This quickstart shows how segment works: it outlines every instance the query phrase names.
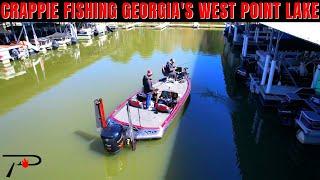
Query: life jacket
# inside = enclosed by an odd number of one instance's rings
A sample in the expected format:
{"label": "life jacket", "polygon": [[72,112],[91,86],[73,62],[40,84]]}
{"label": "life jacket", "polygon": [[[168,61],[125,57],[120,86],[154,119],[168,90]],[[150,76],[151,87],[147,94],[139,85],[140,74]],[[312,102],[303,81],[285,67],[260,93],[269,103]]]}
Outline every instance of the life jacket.
{"label": "life jacket", "polygon": [[164,104],[156,104],[155,107],[157,111],[165,113],[169,113],[171,110],[172,109],[168,106]]}

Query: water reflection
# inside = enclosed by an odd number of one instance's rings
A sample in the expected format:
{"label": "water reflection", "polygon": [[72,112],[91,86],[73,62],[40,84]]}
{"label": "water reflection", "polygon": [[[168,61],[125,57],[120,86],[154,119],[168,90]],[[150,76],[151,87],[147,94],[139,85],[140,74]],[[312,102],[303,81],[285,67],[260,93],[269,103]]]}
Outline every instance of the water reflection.
{"label": "water reflection", "polygon": [[[40,54],[24,61],[15,61],[5,66],[14,69],[15,74],[23,74],[7,80],[0,79],[0,87],[1,143],[1,153],[19,149],[43,153],[47,164],[31,174],[26,174],[30,177],[54,177],[58,179],[81,176],[85,179],[101,179],[105,178],[126,179],[150,179],[159,178],[176,179],[180,178],[189,179],[320,179],[319,148],[306,146],[297,143],[294,130],[283,128],[277,121],[274,113],[266,113],[257,108],[256,98],[247,91],[245,87],[238,85],[234,78],[234,70],[239,63],[239,56],[223,45],[222,32],[187,29],[167,29],[163,31],[138,29],[129,31],[120,31],[94,40],[90,46],[79,44],[55,51],[49,51],[44,55]],[[127,149],[117,156],[105,156],[99,137],[94,128],[92,100],[98,96],[106,98],[106,112],[109,112],[136,88],[140,87],[141,76],[146,68],[151,67],[156,70],[170,56],[174,56],[185,65],[190,66],[192,77],[192,89],[190,103],[168,130],[163,139],[156,141],[141,141],[135,153]],[[67,159],[72,166],[61,164],[61,158]],[[23,171],[17,171],[15,177],[24,177]]]}
{"label": "water reflection", "polygon": [[[83,47],[87,47],[92,45],[93,43],[93,39],[88,39],[90,40],[81,40],[80,43]],[[99,42],[98,40],[98,46],[99,44],[100,40]]]}
{"label": "water reflection", "polygon": [[296,141],[294,129],[289,129],[281,126],[277,119],[277,115],[273,112],[266,112],[259,108],[255,95],[249,94],[245,87],[239,85],[235,80],[233,72],[239,64],[239,52],[232,52],[226,43],[224,50],[224,58],[222,62],[226,82],[227,92],[230,98],[234,99],[237,104],[237,108],[232,111],[232,120],[234,135],[234,139],[236,146],[236,153],[238,161],[238,165],[241,172],[242,179],[320,179],[320,166],[318,162],[320,161],[319,147],[311,146],[305,146]]}
{"label": "water reflection", "polygon": [[[10,68],[14,70],[14,78],[10,75],[10,82],[0,80],[0,85],[2,92],[0,95],[0,115],[6,112],[13,107],[23,102],[29,98],[53,86],[70,75],[94,62],[98,59],[104,56],[110,57],[111,61],[122,63],[128,63],[134,54],[138,53],[146,60],[156,51],[167,53],[172,51],[176,48],[181,48],[185,50],[198,51],[206,53],[214,53],[223,48],[222,44],[218,43],[213,46],[210,43],[201,41],[202,37],[211,38],[222,38],[213,31],[203,31],[188,29],[168,29],[164,31],[159,31],[139,29],[128,31],[120,31],[88,41],[81,41],[81,43],[74,46],[70,46],[53,51],[49,51],[45,54],[39,54],[24,61],[15,61],[10,63]],[[41,84],[41,87],[34,86],[34,82],[39,83],[41,79],[49,81]],[[26,93],[21,93],[18,87],[22,87]],[[41,70],[43,77],[40,78],[38,74]],[[16,97],[19,97],[19,100],[11,100]],[[18,76],[24,74],[24,77]],[[7,76],[2,79],[8,79]],[[1,76],[3,78],[3,70]],[[40,69],[38,65],[40,62]],[[75,63],[78,65],[73,65]]]}
{"label": "water reflection", "polygon": [[[231,169],[233,173],[230,177],[237,177],[237,168],[234,164],[235,159],[230,112],[234,103],[226,93],[220,55],[215,53],[223,50],[223,46],[221,32],[208,30],[178,29],[167,29],[163,31],[137,29],[130,31],[120,32],[109,35],[104,39],[94,38],[92,45],[86,47],[80,43],[63,50],[50,51],[45,55],[34,56],[30,59],[26,74],[7,81],[0,81],[2,90],[0,106],[1,120],[1,141],[6,145],[1,147],[1,151],[9,151],[20,147],[27,151],[33,150],[44,155],[48,164],[28,177],[39,177],[43,175],[63,179],[68,172],[68,177],[80,176],[86,179],[98,179],[109,177],[120,179],[128,178],[137,179],[149,179],[166,177],[168,166],[171,172],[175,172],[175,167],[180,167],[177,172],[183,173],[183,166],[175,166],[174,162],[180,162],[191,168],[198,166],[200,171],[205,167],[216,167],[211,169],[204,169],[211,175],[221,170],[225,173]],[[156,77],[160,77],[161,73],[160,68],[169,57],[175,57],[178,64],[183,64],[188,66],[192,75],[194,89],[191,95],[190,104],[186,107],[186,112],[177,118],[160,141],[140,141],[137,150],[133,153],[128,149],[123,151],[117,156],[106,156],[103,152],[103,147],[94,127],[94,115],[92,105],[92,100],[97,97],[102,97],[106,103],[106,113],[110,112],[116,106],[134,90],[141,87],[141,77],[147,68],[152,68]],[[206,156],[196,157],[188,146],[193,146],[197,151],[209,155],[210,159]],[[227,165],[220,168],[215,158],[225,161]],[[61,164],[61,158],[68,160],[72,167],[67,164]],[[199,148],[194,146],[194,141],[204,145]],[[17,172],[16,177],[23,177],[23,171]],[[195,122],[199,123],[201,127],[194,130]],[[187,164],[189,158],[197,163]],[[213,127],[220,127],[213,131],[208,131]],[[202,161],[209,162],[205,165],[201,164]],[[219,137],[223,137],[222,145]],[[59,144],[51,143],[46,142],[59,142]],[[35,73],[37,72],[39,84]],[[214,148],[215,154],[211,155]]]}
{"label": "water reflection", "polygon": [[21,62],[18,62],[12,63],[9,61],[1,61],[0,64],[0,79],[7,80],[14,78],[21,75],[25,74],[26,72],[25,68]]}

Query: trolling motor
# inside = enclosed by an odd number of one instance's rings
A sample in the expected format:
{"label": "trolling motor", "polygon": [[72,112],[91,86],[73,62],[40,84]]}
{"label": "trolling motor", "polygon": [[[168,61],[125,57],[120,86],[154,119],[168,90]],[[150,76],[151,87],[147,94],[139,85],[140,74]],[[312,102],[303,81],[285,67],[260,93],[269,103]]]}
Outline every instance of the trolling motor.
{"label": "trolling motor", "polygon": [[[102,141],[105,149],[107,152],[115,154],[116,153],[123,149],[125,145],[131,145],[132,150],[134,151],[136,147],[135,138],[134,140],[133,131],[132,124],[127,128],[125,128],[121,125],[116,123],[108,122],[106,120],[104,109],[103,100],[100,98],[94,101],[95,110],[96,118],[96,125],[97,129],[101,132],[100,135]],[[131,123],[131,118],[130,121]]]}

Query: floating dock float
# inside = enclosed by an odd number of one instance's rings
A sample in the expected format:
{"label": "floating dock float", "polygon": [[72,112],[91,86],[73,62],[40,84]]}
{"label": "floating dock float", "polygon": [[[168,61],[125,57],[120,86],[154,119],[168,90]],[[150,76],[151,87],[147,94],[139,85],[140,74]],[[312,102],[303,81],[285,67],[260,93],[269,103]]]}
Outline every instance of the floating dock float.
{"label": "floating dock float", "polygon": [[138,26],[141,25],[141,22],[135,22],[137,23],[132,23],[126,24],[121,27],[124,29],[129,30],[133,29],[133,28]]}
{"label": "floating dock float", "polygon": [[166,23],[162,23],[154,27],[154,29],[161,30],[163,30],[167,28],[168,26],[169,28],[170,23],[168,22],[164,22]]}

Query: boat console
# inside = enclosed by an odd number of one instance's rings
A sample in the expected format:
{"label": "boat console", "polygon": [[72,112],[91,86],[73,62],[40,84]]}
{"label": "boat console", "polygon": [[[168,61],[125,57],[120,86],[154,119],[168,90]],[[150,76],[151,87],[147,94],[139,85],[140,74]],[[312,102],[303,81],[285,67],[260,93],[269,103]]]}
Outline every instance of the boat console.
{"label": "boat console", "polygon": [[[181,80],[187,77],[188,75],[188,71],[187,73],[188,68],[186,66],[185,68],[181,67],[176,67],[175,72],[177,76],[177,81]],[[170,76],[169,75],[169,74],[166,70],[164,65],[162,68],[162,74],[166,77]],[[164,78],[165,81],[167,78]]]}
{"label": "boat console", "polygon": [[167,107],[173,108],[177,103],[178,97],[178,93],[167,91],[162,91],[158,101],[159,104],[163,104],[169,106]]}
{"label": "boat console", "polygon": [[178,81],[184,79],[188,76],[188,71],[187,73],[188,68],[184,67],[186,68],[178,67],[176,69],[177,79]]}

